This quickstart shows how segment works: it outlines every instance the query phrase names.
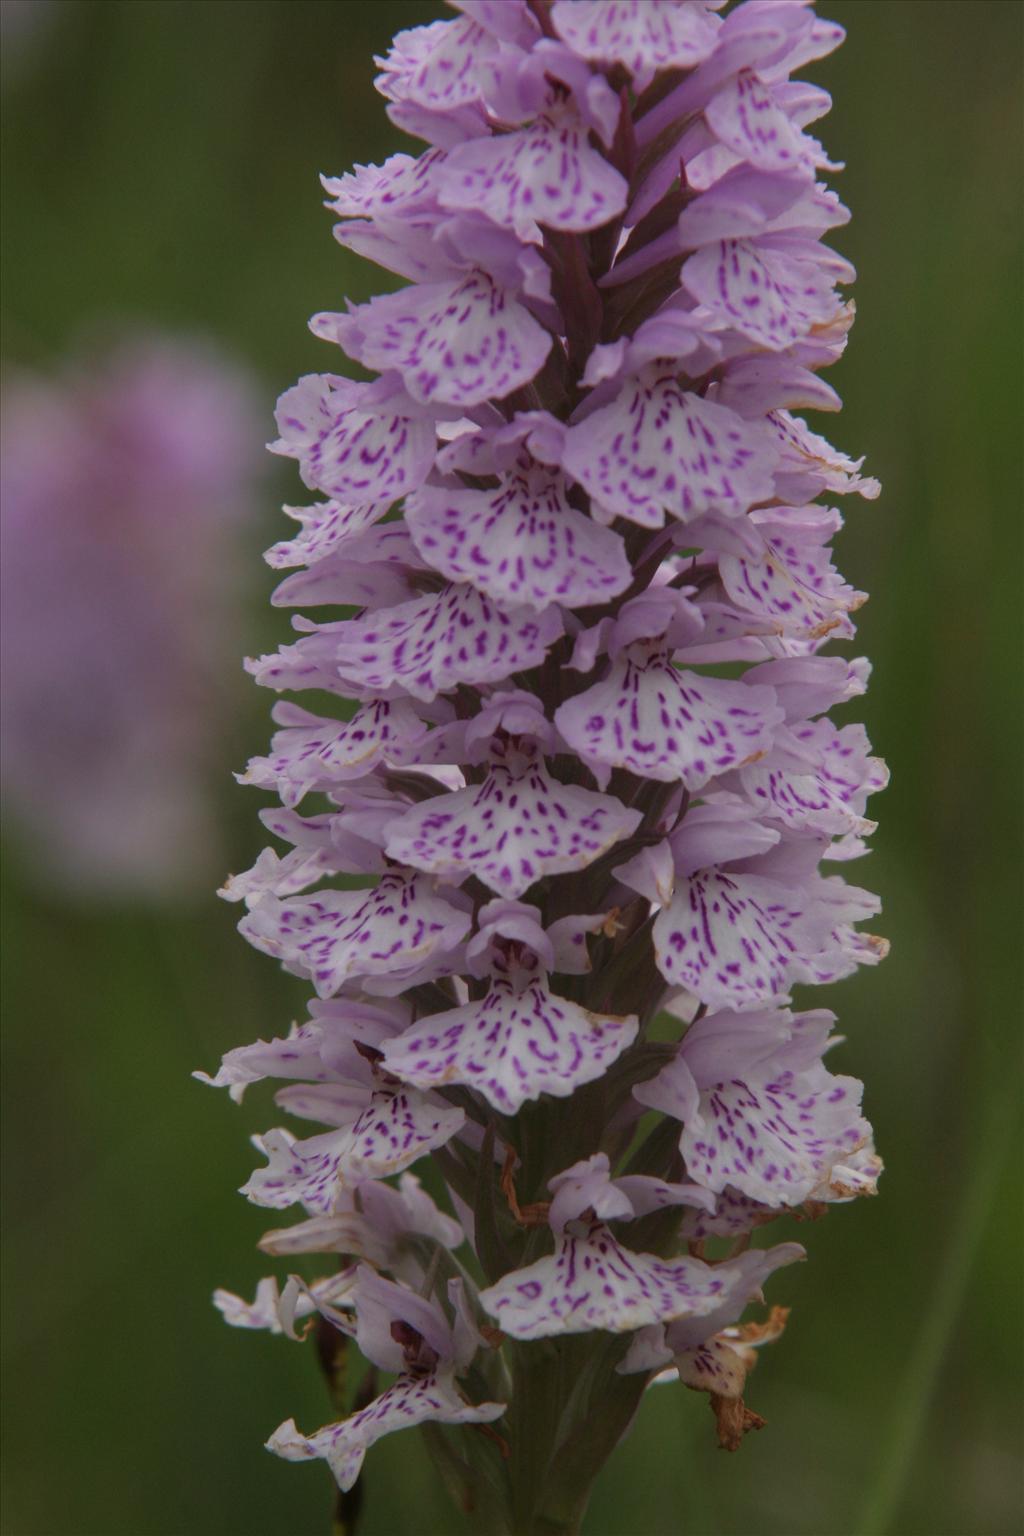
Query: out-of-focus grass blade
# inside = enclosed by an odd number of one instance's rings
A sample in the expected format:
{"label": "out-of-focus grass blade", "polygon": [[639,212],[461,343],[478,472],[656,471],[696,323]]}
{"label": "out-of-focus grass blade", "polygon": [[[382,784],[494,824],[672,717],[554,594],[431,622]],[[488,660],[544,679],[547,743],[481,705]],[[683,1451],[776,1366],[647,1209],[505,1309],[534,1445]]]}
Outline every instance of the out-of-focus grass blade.
{"label": "out-of-focus grass blade", "polygon": [[987,1228],[1016,1123],[1016,1094],[1005,1090],[1001,1098],[989,1106],[983,1120],[979,1150],[961,1205],[952,1209],[954,1220],[945,1258],[941,1263],[902,1387],[896,1392],[876,1478],[868,1493],[855,1536],[889,1536],[901,1505],[933,1401],[937,1381],[959,1317],[975,1259]]}

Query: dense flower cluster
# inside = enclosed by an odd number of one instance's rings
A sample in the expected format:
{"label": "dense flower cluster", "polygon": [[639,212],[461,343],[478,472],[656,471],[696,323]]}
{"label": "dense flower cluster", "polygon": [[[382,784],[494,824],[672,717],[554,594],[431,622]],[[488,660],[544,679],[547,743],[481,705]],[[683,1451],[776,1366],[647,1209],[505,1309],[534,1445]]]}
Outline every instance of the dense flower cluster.
{"label": "dense flower cluster", "polygon": [[89,895],[160,895],[209,878],[220,848],[209,778],[223,742],[223,683],[213,661],[237,631],[237,592],[223,575],[237,566],[238,533],[251,504],[259,437],[253,426],[255,389],[243,368],[200,341],[142,331],[125,334],[114,346],[82,348],[52,378],[20,370],[5,377],[0,458],[2,561],[2,727],[0,739],[7,816],[30,853],[32,870],[58,889]]}
{"label": "dense flower cluster", "polygon": [[[879,1168],[856,1080],[828,1071],[832,1013],[793,1010],[793,988],[835,981],[880,958],[885,944],[856,926],[879,909],[875,896],[820,868],[864,853],[867,798],[886,781],[860,725],[833,725],[827,711],[864,690],[868,664],[820,654],[827,640],[851,638],[858,594],[832,568],[829,543],[842,518],[818,497],[878,490],[798,414],[840,405],[818,373],[843,351],[853,309],[835,290],[854,273],[821,239],[848,214],[816,174],[830,163],[806,127],[828,109],[827,93],[789,77],[843,36],[801,0],[618,0],[457,0],[457,17],[399,34],[377,80],[392,121],[430,146],[325,182],[340,244],[410,281],[404,288],[313,320],[313,332],[380,377],[307,376],[279,401],[277,451],[292,457],[317,500],[267,558],[287,574],[274,600],[330,610],[249,670],[264,687],[314,690],[324,704],[275,706],[278,733],[244,778],[281,799],[262,819],[289,852],[266,851],[224,894],[245,902],[244,935],[314,987],[317,1000],[288,1037],[231,1051],[213,1081],[239,1096],[249,1082],[284,1077],[279,1106],[329,1128],[306,1139],[275,1128],[256,1140],[266,1160],[244,1189],[255,1204],[304,1216],[262,1242],[269,1253],[340,1255],[341,1270],[313,1284],[263,1282],[254,1307],[221,1293],[228,1321],[291,1333],[305,1313],[396,1377],[380,1398],[309,1436],[286,1423],[269,1444],[286,1458],[324,1457],[346,1490],[374,1438],[408,1423],[501,1424],[430,1443],[472,1505],[506,1475],[516,1531],[568,1506],[627,1427],[644,1386],[667,1367],[711,1397],[726,1446],[757,1421],[741,1401],[753,1345],[777,1334],[783,1318],[737,1326],[772,1271],[804,1255],[795,1243],[750,1249],[753,1231],[792,1211],[873,1191]],[[538,1413],[538,1391],[568,1391],[533,1341],[585,1334],[560,1418]],[[444,1213],[408,1170],[428,1156],[459,1220]]]}

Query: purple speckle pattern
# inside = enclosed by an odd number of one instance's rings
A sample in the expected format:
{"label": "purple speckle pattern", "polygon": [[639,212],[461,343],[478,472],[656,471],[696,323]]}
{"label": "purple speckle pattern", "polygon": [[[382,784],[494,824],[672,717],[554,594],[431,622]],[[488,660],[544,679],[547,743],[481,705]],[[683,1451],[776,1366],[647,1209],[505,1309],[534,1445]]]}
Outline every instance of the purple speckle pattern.
{"label": "purple speckle pattern", "polygon": [[781,351],[803,339],[814,328],[838,320],[841,305],[834,288],[835,277],[831,263],[821,260],[820,247],[810,241],[768,235],[760,240],[726,240],[704,247],[689,258],[683,268],[683,283],[696,302],[704,306],[716,321],[752,343],[772,351]]}
{"label": "purple speckle pattern", "polygon": [[345,506],[329,500],[301,508],[285,507],[286,513],[300,524],[300,532],[294,538],[279,541],[266,552],[266,562],[275,569],[303,566],[313,567],[339,552],[357,536],[374,525],[385,514],[386,504],[371,503],[360,506]]}
{"label": "purple speckle pattern", "polygon": [[659,914],[653,930],[658,967],[669,984],[685,987],[709,1007],[756,1005],[784,995],[803,954],[812,955],[821,950],[816,923],[809,922],[805,899],[797,892],[760,876],[711,870],[700,871],[678,883],[671,903]]}
{"label": "purple speckle pattern", "polygon": [[333,646],[339,679],[353,688],[382,692],[399,686],[413,697],[427,702],[462,683],[477,684],[497,681],[542,662],[548,647],[561,634],[562,622],[555,606],[538,613],[529,607],[501,608],[466,582],[370,616],[339,624]]}
{"label": "purple speckle pattern", "polygon": [[245,668],[258,684],[278,692],[289,690],[315,689],[346,697],[353,691],[343,684],[338,674],[335,661],[335,644],[331,632],[326,630],[305,635],[297,641],[280,646],[277,651],[261,657],[246,659]]}
{"label": "purple speckle pattern", "polygon": [[508,1275],[480,1294],[482,1303],[504,1331],[520,1341],[597,1329],[624,1333],[684,1315],[698,1317],[715,1309],[726,1283],[715,1267],[690,1257],[668,1261],[623,1247],[604,1223],[593,1223],[578,1236],[568,1232],[556,1241],[556,1253]]}
{"label": "purple speckle pattern", "polygon": [[361,708],[347,722],[317,716],[288,702],[275,707],[275,719],[284,727],[273,736],[270,755],[251,759],[240,781],[277,792],[284,806],[293,807],[310,791],[327,792],[350,780],[364,776],[398,749],[424,733],[422,724],[406,701],[376,699]]}
{"label": "purple speckle pattern", "polygon": [[666,516],[686,521],[709,511],[737,516],[772,492],[775,452],[761,425],[747,422],[732,411],[685,390],[667,370],[654,365],[626,385],[614,402],[586,417],[566,433],[564,465],[609,516],[618,516],[646,527],[660,527]]}
{"label": "purple speckle pattern", "polygon": [[530,381],[542,366],[551,346],[551,336],[515,296],[487,273],[477,269],[450,282],[428,283],[376,298],[347,315],[325,317],[325,324],[313,327],[317,333],[336,340],[365,367],[396,371],[415,401],[467,408],[503,398]]}
{"label": "purple speckle pattern", "polygon": [[497,48],[496,39],[470,16],[463,16],[450,21],[440,21],[399,33],[388,55],[379,61],[383,69],[376,82],[378,90],[392,100],[443,113],[474,105],[481,98],[480,68]]}
{"label": "purple speckle pattern", "polygon": [[755,555],[722,553],[718,564],[724,589],[737,607],[777,626],[781,634],[816,640],[834,631],[838,638],[849,638],[853,631],[847,615],[864,601],[865,595],[850,588],[832,567],[826,542],[838,524],[837,515],[830,515],[826,508],[800,509],[779,508],[758,517],[756,527],[763,544]]}
{"label": "purple speckle pattern", "polygon": [[619,658],[603,681],[562,705],[555,717],[560,732],[586,761],[609,768],[624,768],[640,777],[669,782],[682,782],[693,793],[717,776],[762,755],[772,743],[772,729],[784,718],[771,689],[699,675],[673,667],[670,653],[636,645]]}
{"label": "purple speckle pattern", "polygon": [[[792,1014],[787,1009],[740,1013],[725,1011],[705,1016],[686,1034],[677,1057],[654,1079],[638,1087],[635,1095],[643,1104],[659,1107],[682,1122],[680,1148],[690,1175],[720,1198],[717,1209],[687,1218],[699,1234],[722,1235],[752,1229],[776,1207],[793,1208],[832,1185],[860,1184],[860,1171],[836,1172],[859,1157],[872,1156],[871,1129],[860,1110],[863,1085],[851,1077],[830,1075],[823,1062],[834,1016],[826,1011]],[[873,1171],[866,1164],[862,1173],[869,1180]]]}
{"label": "purple speckle pattern", "polygon": [[406,217],[433,212],[436,206],[436,180],[438,168],[445,162],[444,151],[434,149],[417,158],[401,153],[393,155],[381,166],[363,165],[337,178],[323,177],[323,185],[330,198],[328,206],[341,217]]}
{"label": "purple speckle pattern", "polygon": [[600,1076],[636,1037],[638,1019],[597,1015],[564,998],[553,996],[543,980],[534,981],[521,992],[499,979],[482,1001],[434,1016],[385,1044],[385,1060],[389,1069],[404,1080],[426,1088],[460,1082],[476,1090],[502,1114],[515,1114],[524,1102],[545,1093],[558,1097],[568,1097],[577,1087]]}
{"label": "purple speckle pattern", "polygon": [[555,0],[551,17],[557,34],[581,57],[595,64],[622,65],[640,88],[660,70],[691,69],[709,56],[715,44],[718,21],[703,5],[678,4],[676,0]]}
{"label": "purple speckle pattern", "polygon": [[858,1110],[863,1086],[851,1077],[832,1077],[820,1062],[807,1072],[761,1070],[756,1076],[734,1077],[708,1088],[702,1096],[699,1120],[682,1131],[681,1147],[690,1175],[716,1192],[729,1185],[768,1206],[798,1206],[821,1181],[821,1172],[864,1144],[870,1131]]}
{"label": "purple speckle pattern", "polygon": [[526,129],[498,137],[468,141],[449,152],[441,179],[441,202],[451,210],[481,210],[498,225],[508,227],[523,239],[530,238],[540,222],[549,229],[582,233],[602,226],[626,207],[627,182],[588,141],[587,125],[573,112],[564,110],[540,117]]}
{"label": "purple speckle pattern", "polygon": [[389,1388],[365,1408],[336,1423],[330,1424],[307,1437],[300,1434],[292,1419],[281,1425],[268,1442],[268,1449],[290,1461],[321,1459],[326,1460],[341,1489],[348,1490],[355,1484],[368,1448],[385,1434],[429,1421],[450,1424],[477,1424],[492,1421],[504,1413],[505,1404],[485,1403],[473,1406],[459,1394],[451,1367],[442,1373],[423,1376],[400,1376]]}
{"label": "purple speckle pattern", "polygon": [[765,759],[742,768],[740,779],[744,794],[776,821],[795,830],[827,834],[838,837],[869,835],[876,825],[864,815],[869,795],[885,787],[889,773],[880,759],[872,756],[864,727],[854,723],[838,729],[827,720],[808,721],[777,740],[775,749]]}
{"label": "purple speckle pattern", "polygon": [[[342,1265],[317,1281],[262,1282],[253,1303],[218,1292],[228,1322],[287,1335],[337,1328],[386,1379],[376,1400],[307,1436],[288,1420],[268,1444],[287,1460],[325,1460],[344,1490],[381,1434],[430,1421],[444,1424],[451,1468],[486,1466],[488,1519],[511,1530],[524,1488],[546,1488],[545,1463],[591,1482],[604,1452],[587,1383],[634,1372],[636,1390],[669,1374],[713,1396],[720,1437],[735,1449],[754,1346],[780,1336],[786,1309],[749,1328],[740,1320],[775,1271],[804,1257],[796,1243],[759,1246],[763,1225],[873,1194],[881,1171],[856,1079],[826,1070],[833,1014],[793,1009],[796,989],[833,982],[883,957],[886,941],[864,930],[879,902],[843,876],[874,829],[868,803],[887,777],[862,728],[827,716],[865,691],[870,663],[823,654],[831,641],[850,642],[863,599],[832,564],[841,495],[878,495],[861,463],[814,434],[798,412],[840,407],[821,371],[842,357],[853,316],[850,264],[822,243],[850,215],[820,175],[839,169],[806,129],[828,110],[827,92],[790,77],[843,39],[809,4],[770,0],[451,0],[455,15],[398,33],[376,77],[392,125],[426,146],[322,181],[341,249],[386,270],[385,292],[315,316],[310,327],[338,371],[308,375],[280,398],[275,451],[294,458],[314,504],[286,510],[296,526],[267,552],[294,634],[245,668],[273,692],[312,690],[308,708],[278,700],[270,750],[250,760],[241,781],[276,798],[260,819],[285,850],[266,849],[219,894],[246,907],[240,931],[317,994],[291,1032],[228,1053],[210,1082],[239,1098],[272,1077],[279,1113],[314,1126],[301,1140],[280,1125],[253,1139],[264,1159],[243,1190],[257,1207],[298,1211],[259,1243],[274,1258],[320,1253]],[[540,1450],[512,1396],[560,1334],[580,1334],[577,1372],[554,1372]],[[430,1160],[437,1206],[408,1170]],[[599,1412],[628,1403],[628,1383]]]}
{"label": "purple speckle pattern", "polygon": [[425,479],[433,463],[434,433],[430,421],[366,408],[365,389],[346,381],[310,375],[281,397],[275,414],[280,435],[275,451],[298,460],[304,483],[345,504],[382,503],[382,513],[393,499],[412,490]]}
{"label": "purple speckle pattern", "polygon": [[614,797],[556,782],[531,755],[516,764],[493,763],[482,784],[426,801],[410,810],[389,828],[386,849],[389,858],[447,879],[460,881],[472,873],[498,895],[515,899],[543,878],[585,868],[638,826],[641,813],[626,808]]}
{"label": "purple speckle pattern", "polygon": [[760,1226],[773,1221],[778,1214],[777,1210],[752,1199],[729,1185],[717,1194],[715,1211],[711,1213],[697,1209],[686,1211],[681,1229],[687,1240],[694,1243],[702,1242],[709,1237],[725,1237],[733,1240],[754,1231]]}
{"label": "purple speckle pattern", "polygon": [[625,1356],[616,1369],[621,1375],[674,1364],[687,1384],[703,1390],[730,1388],[735,1379],[726,1358],[726,1340],[734,1339],[739,1347],[738,1331],[730,1327],[738,1321],[746,1307],[776,1270],[804,1258],[804,1250],[797,1244],[785,1243],[766,1250],[749,1250],[715,1266],[723,1284],[713,1311],[703,1317],[683,1317],[667,1323],[649,1325],[635,1334]]}
{"label": "purple speckle pattern", "polygon": [[547,472],[528,469],[505,478],[495,491],[424,486],[406,503],[406,519],[423,558],[453,581],[471,581],[475,588],[500,604],[525,604],[542,611],[555,601],[573,607],[600,604],[626,590],[633,576],[621,535],[579,512],[568,503],[564,480]]}
{"label": "purple speckle pattern", "polygon": [[718,90],[705,111],[708,123],[722,143],[746,164],[770,172],[788,172],[799,166],[806,153],[800,132],[775,98],[773,90],[751,69],[741,69]]}
{"label": "purple speckle pattern", "polygon": [[268,1160],[267,1167],[256,1171],[243,1190],[253,1204],[281,1210],[299,1202],[311,1213],[332,1213],[342,1190],[366,1179],[380,1179],[400,1172],[431,1151],[449,1141],[463,1125],[463,1111],[432,1102],[417,1090],[395,1085],[374,1089],[365,1108],[354,1112],[349,1123],[337,1130],[298,1142],[282,1129],[268,1131],[256,1141]]}
{"label": "purple speckle pattern", "polygon": [[280,959],[289,968],[311,980],[319,997],[330,997],[347,983],[381,977],[410,977],[459,943],[470,927],[469,917],[436,893],[430,880],[414,872],[395,871],[385,874],[371,891],[325,891],[284,900],[264,895],[240,922],[240,929],[254,946]]}

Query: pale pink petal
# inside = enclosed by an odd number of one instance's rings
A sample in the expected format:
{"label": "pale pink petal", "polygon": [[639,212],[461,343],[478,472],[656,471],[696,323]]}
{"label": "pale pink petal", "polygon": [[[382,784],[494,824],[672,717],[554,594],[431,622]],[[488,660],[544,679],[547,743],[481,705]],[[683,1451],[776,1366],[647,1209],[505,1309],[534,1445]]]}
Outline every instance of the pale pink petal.
{"label": "pale pink petal", "polygon": [[756,557],[725,552],[719,556],[719,572],[727,594],[740,609],[777,622],[782,632],[818,639],[834,630],[844,635],[853,632],[846,616],[864,602],[865,596],[845,583],[832,566],[827,541],[835,529],[838,517],[822,507],[775,508],[752,519],[761,547]]}
{"label": "pale pink petal", "polygon": [[394,101],[405,102],[436,112],[450,112],[476,103],[480,99],[481,79],[480,65],[497,49],[496,40],[468,14],[451,20],[441,20],[397,33],[387,57],[376,60],[382,70],[375,83],[381,93]]}
{"label": "pale pink petal", "polygon": [[713,868],[679,880],[671,905],[659,914],[653,930],[657,963],[662,974],[672,985],[684,986],[709,1007],[741,1007],[755,1005],[784,995],[804,954],[817,954],[822,947],[816,926],[808,920],[809,899],[777,882],[746,874],[727,874]]}
{"label": "pale pink petal", "polygon": [[708,57],[714,48],[719,22],[708,13],[713,8],[698,2],[678,4],[676,0],[556,0],[550,14],[556,31],[578,55],[592,63],[605,65],[622,64],[630,73],[638,90],[643,90],[656,73],[667,70],[691,69]]}
{"label": "pale pink petal", "polygon": [[285,901],[263,896],[238,926],[257,949],[279,958],[291,969],[312,979],[319,997],[329,997],[351,980],[379,978],[407,979],[429,966],[432,960],[454,949],[470,928],[470,917],[436,894],[431,880],[415,874],[390,872],[370,891],[326,891]]}
{"label": "pale pink petal", "polygon": [[716,793],[715,798],[690,807],[678,828],[670,836],[677,875],[691,875],[698,871],[742,859],[748,859],[771,850],[780,842],[781,833],[758,818],[749,804],[739,797]]}
{"label": "pale pink petal", "polygon": [[691,294],[719,322],[732,327],[749,340],[774,351],[783,350],[804,337],[813,327],[825,325],[834,320],[842,307],[834,289],[835,276],[829,264],[806,253],[799,242],[794,250],[778,237],[766,237],[756,241],[730,240],[706,246],[687,259],[682,271],[683,282]]}
{"label": "pale pink petal", "polygon": [[727,515],[740,515],[772,493],[775,452],[760,425],[743,421],[737,414],[687,391],[663,369],[653,365],[625,385],[618,398],[569,428],[565,438],[564,466],[606,511],[649,527],[661,527],[666,514],[685,521],[712,510]]}
{"label": "pale pink petal", "polygon": [[309,374],[280,398],[275,416],[281,437],[274,450],[298,460],[304,483],[356,508],[372,502],[386,505],[421,484],[431,469],[435,447],[435,429],[429,420],[387,413],[386,408],[360,409],[365,400],[357,384]]}
{"label": "pale pink petal", "polygon": [[470,1404],[459,1394],[451,1368],[426,1376],[401,1376],[382,1395],[364,1409],[339,1422],[325,1426],[307,1438],[299,1433],[293,1419],[280,1426],[267,1443],[267,1449],[287,1460],[325,1459],[343,1491],[354,1486],[368,1448],[385,1434],[426,1422],[457,1424],[489,1422],[501,1416],[507,1405],[499,1403]]}
{"label": "pale pink petal", "polygon": [[837,656],[814,655],[810,657],[781,659],[765,663],[749,674],[752,680],[765,683],[773,687],[789,721],[804,721],[864,693],[871,666],[864,657],[851,662]]}
{"label": "pale pink petal", "polygon": [[452,581],[470,581],[477,589],[498,602],[544,608],[554,601],[574,608],[602,603],[624,591],[633,577],[621,537],[568,504],[563,480],[546,472],[514,476],[496,490],[452,489],[425,486],[406,502],[406,517],[419,551],[425,560]]}
{"label": "pale pink petal", "polygon": [[212,1076],[198,1071],[192,1075],[214,1087],[227,1087],[236,1102],[241,1102],[246,1086],[270,1076],[319,1081],[333,1080],[335,1073],[323,1063],[320,1051],[320,1034],[314,1025],[307,1024],[293,1026],[288,1037],[265,1042],[261,1040],[247,1046],[237,1047],[226,1053],[216,1074]]}
{"label": "pale pink petal", "polygon": [[256,1170],[242,1191],[253,1204],[279,1210],[300,1201],[309,1212],[331,1214],[343,1189],[366,1179],[380,1179],[402,1171],[435,1148],[446,1144],[462,1127],[465,1112],[436,1101],[413,1088],[395,1084],[359,1096],[367,1101],[361,1110],[353,1103],[348,1125],[305,1140],[296,1140],[284,1129],[274,1129],[253,1140],[268,1159],[267,1167]]}
{"label": "pale pink petal", "polygon": [[683,1316],[711,1313],[719,1304],[727,1283],[715,1267],[693,1258],[665,1260],[623,1248],[602,1223],[596,1223],[582,1236],[565,1235],[556,1239],[556,1252],[506,1276],[480,1294],[480,1302],[505,1333],[521,1341],[597,1329],[620,1333]]}
{"label": "pale pink petal", "polygon": [[767,419],[776,436],[780,453],[779,495],[784,499],[796,503],[808,501],[825,491],[837,494],[854,493],[872,501],[880,495],[881,487],[877,479],[859,475],[864,459],[853,459],[832,447],[825,438],[810,431],[805,422],[786,410],[775,410]]}
{"label": "pale pink petal", "polygon": [[390,753],[407,748],[425,734],[426,728],[406,701],[374,700],[359,710],[347,721],[319,717],[289,703],[275,706],[274,719],[286,728],[274,733],[269,756],[251,759],[239,782],[277,791],[286,806],[294,806],[311,790],[327,792],[344,782],[366,775],[378,762],[390,760]]}
{"label": "pale pink petal", "polygon": [[277,1256],[319,1252],[351,1253],[418,1285],[423,1273],[408,1242],[409,1237],[425,1236],[453,1250],[465,1240],[460,1225],[440,1210],[412,1173],[402,1173],[398,1189],[379,1181],[364,1181],[340,1193],[332,1214],[320,1215],[264,1234],[258,1245],[262,1252]]}
{"label": "pale pink petal", "polygon": [[772,691],[736,681],[720,680],[672,667],[669,654],[637,646],[624,653],[601,682],[562,705],[554,717],[561,734],[589,762],[626,769],[640,777],[669,782],[682,781],[692,793],[723,772],[764,753],[771,745],[773,729],[784,718]]}
{"label": "pale pink petal", "polygon": [[220,1289],[214,1291],[213,1302],[229,1326],[268,1331],[273,1334],[285,1333],[293,1339],[298,1338],[294,1326],[296,1320],[310,1316],[322,1308],[339,1327],[344,1317],[336,1309],[339,1303],[351,1307],[356,1275],[349,1269],[313,1282],[309,1287],[297,1277],[290,1277],[283,1292],[279,1293],[277,1278],[267,1277],[259,1280],[254,1302],[250,1305],[230,1292]]}
{"label": "pale pink petal", "polygon": [[515,770],[494,763],[482,784],[427,800],[407,811],[389,827],[386,849],[389,858],[458,882],[472,873],[502,897],[517,898],[540,878],[585,868],[638,826],[641,813],[624,808],[616,798],[553,781],[539,762],[529,762]]}
{"label": "pale pink petal", "polygon": [[553,1195],[548,1216],[549,1224],[556,1235],[563,1235],[569,1221],[577,1221],[588,1211],[588,1221],[594,1218],[603,1222],[615,1219],[632,1219],[636,1213],[632,1202],[621,1186],[623,1181],[610,1179],[610,1161],[606,1153],[597,1153],[576,1163],[550,1180],[547,1186]]}
{"label": "pale pink petal", "polygon": [[803,169],[813,175],[812,141],[806,141],[781,105],[774,90],[748,68],[740,71],[719,87],[705,111],[707,121],[722,143],[751,165],[769,172],[784,172]]}
{"label": "pale pink petal", "polygon": [[700,1242],[709,1237],[725,1237],[734,1240],[777,1218],[783,1213],[752,1200],[731,1187],[726,1187],[716,1198],[716,1207],[713,1214],[698,1209],[688,1210],[683,1217],[681,1234],[689,1242]]}
{"label": "pale pink petal", "polygon": [[527,0],[450,0],[451,7],[469,16],[481,27],[498,39],[516,45],[523,49],[530,49],[541,35],[538,22]]}
{"label": "pale pink petal", "polygon": [[859,1112],[863,1085],[851,1078],[830,1076],[821,1061],[834,1015],[822,1010],[792,1016],[784,1011],[709,1014],[690,1026],[677,1057],[653,1080],[633,1090],[639,1102],[662,1110],[682,1122],[680,1146],[689,1176],[719,1195],[728,1189],[767,1207],[799,1206],[828,1175],[831,1168],[866,1144],[871,1131]]}
{"label": "pale pink petal", "polygon": [[423,1088],[460,1082],[477,1090],[501,1113],[514,1115],[525,1101],[546,1093],[565,1098],[583,1083],[597,1079],[636,1037],[638,1020],[591,1013],[572,1002],[552,995],[541,981],[520,992],[498,982],[484,1000],[421,1020],[403,1035],[385,1045],[387,1071]]}
{"label": "pale pink petal", "polygon": [[548,647],[562,633],[562,621],[554,606],[539,614],[526,607],[502,609],[466,583],[459,583],[436,595],[430,595],[368,617],[343,622],[337,627],[334,651],[339,679],[350,686],[382,692],[399,685],[416,698],[428,701],[462,683],[498,682],[541,663]]}
{"label": "pale pink petal", "polygon": [[327,206],[343,217],[373,218],[399,215],[404,218],[422,210],[431,211],[436,208],[436,172],[445,159],[443,150],[432,149],[417,158],[401,153],[392,155],[381,165],[356,165],[353,171],[336,178],[322,177],[322,184],[330,199]]}
{"label": "pale pink petal", "polygon": [[345,315],[319,315],[312,323],[315,333],[343,345],[347,352],[368,368],[398,371],[411,397],[424,403],[467,407],[502,398],[529,382],[541,368],[552,345],[552,335],[507,291],[481,270],[447,282],[415,285],[371,300]]}
{"label": "pale pink petal", "polygon": [[876,824],[863,817],[867,796],[886,785],[888,774],[882,761],[869,755],[870,748],[863,726],[852,724],[837,730],[829,721],[807,722],[777,741],[776,748],[764,761],[742,768],[739,778],[744,793],[760,811],[796,830],[819,831],[835,836],[870,833]]}
{"label": "pale pink petal", "polygon": [[686,1353],[699,1347],[702,1342],[738,1321],[749,1302],[757,1297],[768,1278],[778,1269],[805,1257],[805,1250],[796,1243],[787,1243],[765,1250],[751,1250],[716,1266],[725,1283],[719,1304],[712,1313],[648,1328],[634,1339],[618,1370],[622,1374],[655,1369]]}
{"label": "pale pink petal", "polygon": [[798,1074],[785,1069],[773,1074],[766,1066],[704,1089],[699,1116],[683,1126],[680,1144],[690,1177],[717,1193],[728,1185],[768,1207],[800,1205],[829,1174],[834,1165],[863,1145],[871,1130],[859,1112],[862,1085],[853,1078],[831,1076],[820,1062],[814,1069]]}
{"label": "pale pink petal", "polygon": [[313,565],[333,554],[353,538],[379,521],[388,509],[388,502],[349,507],[330,500],[302,508],[284,506],[283,511],[301,524],[301,531],[295,538],[278,542],[266,552],[267,563],[276,569],[305,565]]}
{"label": "pale pink petal", "polygon": [[569,108],[543,115],[521,131],[466,142],[450,151],[439,180],[442,205],[455,210],[481,211],[500,226],[509,227],[522,239],[531,239],[538,225],[557,230],[584,233],[606,224],[626,206],[627,183],[589,141],[586,124]]}

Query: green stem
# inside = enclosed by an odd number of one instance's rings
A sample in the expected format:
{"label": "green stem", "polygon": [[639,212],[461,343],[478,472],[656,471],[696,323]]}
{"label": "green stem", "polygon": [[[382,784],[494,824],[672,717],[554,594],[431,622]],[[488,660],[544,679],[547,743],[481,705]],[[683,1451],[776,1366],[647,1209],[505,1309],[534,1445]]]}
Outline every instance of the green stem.
{"label": "green stem", "polygon": [[514,1402],[507,1422],[512,1453],[509,1466],[515,1536],[578,1536],[596,1478],[632,1422],[645,1386],[644,1376],[618,1376],[615,1371],[625,1341],[611,1335],[599,1333],[569,1336],[513,1347]]}

